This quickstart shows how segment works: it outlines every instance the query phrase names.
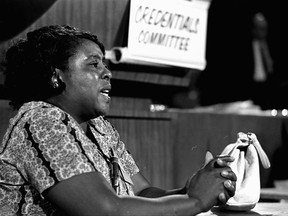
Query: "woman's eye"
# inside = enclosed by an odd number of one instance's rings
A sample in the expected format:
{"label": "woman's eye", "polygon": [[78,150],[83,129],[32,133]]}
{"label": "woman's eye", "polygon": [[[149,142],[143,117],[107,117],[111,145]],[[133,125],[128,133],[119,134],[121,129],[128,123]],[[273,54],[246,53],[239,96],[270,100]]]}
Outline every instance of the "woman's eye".
{"label": "woman's eye", "polygon": [[95,62],[91,64],[96,68],[108,68],[108,67],[105,62]]}
{"label": "woman's eye", "polygon": [[96,69],[99,65],[99,62],[96,62],[92,63],[92,64]]}

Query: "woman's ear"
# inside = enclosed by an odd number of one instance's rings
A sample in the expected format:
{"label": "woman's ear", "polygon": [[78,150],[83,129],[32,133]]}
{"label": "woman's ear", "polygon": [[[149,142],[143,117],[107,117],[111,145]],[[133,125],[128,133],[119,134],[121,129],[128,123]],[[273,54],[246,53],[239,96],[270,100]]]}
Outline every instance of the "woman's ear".
{"label": "woman's ear", "polygon": [[63,79],[63,71],[61,69],[55,68],[55,71],[58,81],[63,82],[64,82]]}
{"label": "woman's ear", "polygon": [[54,68],[52,69],[53,73],[51,79],[51,85],[52,85],[54,89],[58,89],[60,87],[64,87],[62,86],[66,84],[63,81],[62,75],[62,71],[61,70],[57,68]]}

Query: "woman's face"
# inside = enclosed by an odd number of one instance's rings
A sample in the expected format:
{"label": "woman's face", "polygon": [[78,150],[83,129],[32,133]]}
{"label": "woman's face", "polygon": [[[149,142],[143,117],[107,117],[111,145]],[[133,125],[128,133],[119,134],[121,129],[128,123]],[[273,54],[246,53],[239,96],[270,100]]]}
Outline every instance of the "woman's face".
{"label": "woman's face", "polygon": [[83,43],[78,46],[76,54],[69,58],[68,69],[67,71],[60,71],[60,75],[66,86],[66,88],[62,94],[64,103],[64,110],[68,112],[79,121],[86,121],[100,115],[104,115],[108,113],[110,106],[110,99],[109,95],[111,88],[110,80],[112,76],[111,72],[105,66],[103,53],[97,44],[89,40],[83,40]]}

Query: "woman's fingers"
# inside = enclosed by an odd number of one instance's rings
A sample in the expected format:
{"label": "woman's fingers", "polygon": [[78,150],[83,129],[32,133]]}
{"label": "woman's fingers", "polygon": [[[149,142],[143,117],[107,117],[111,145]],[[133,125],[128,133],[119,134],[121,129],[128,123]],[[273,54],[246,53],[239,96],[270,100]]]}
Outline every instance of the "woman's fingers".
{"label": "woman's fingers", "polygon": [[234,196],[235,194],[235,182],[234,182],[230,180],[226,180],[225,182],[224,180],[224,184],[223,182],[225,189],[224,187],[225,192],[221,192],[218,197],[219,201],[221,204],[225,204],[229,199],[229,198]]}
{"label": "woman's fingers", "polygon": [[236,187],[236,183],[235,181],[227,180],[225,181],[224,182],[224,186],[227,190],[230,197],[233,197],[235,195]]}
{"label": "woman's fingers", "polygon": [[218,198],[221,204],[225,204],[226,203],[228,199],[226,199],[226,196],[224,192],[223,192],[219,194]]}
{"label": "woman's fingers", "polygon": [[233,162],[235,159],[234,157],[228,155],[226,156],[217,156],[216,158],[215,167],[222,167],[229,166],[229,163]]}
{"label": "woman's fingers", "polygon": [[237,181],[237,177],[235,173],[230,169],[228,168],[229,169],[225,169],[220,172],[222,173],[220,173],[222,177],[229,179],[233,181]]}

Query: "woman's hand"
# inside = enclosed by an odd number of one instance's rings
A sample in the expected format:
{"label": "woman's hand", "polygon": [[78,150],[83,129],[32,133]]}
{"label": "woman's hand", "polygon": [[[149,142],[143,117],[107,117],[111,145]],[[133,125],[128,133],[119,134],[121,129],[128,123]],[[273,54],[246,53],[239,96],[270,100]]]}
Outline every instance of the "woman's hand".
{"label": "woman's hand", "polygon": [[186,191],[189,196],[197,199],[203,211],[207,211],[214,206],[223,204],[227,202],[227,200],[235,194],[235,187],[237,178],[235,174],[228,165],[230,162],[234,161],[234,158],[230,156],[218,156],[214,158],[210,152],[207,152],[204,166],[199,170],[187,181],[186,186]]}

